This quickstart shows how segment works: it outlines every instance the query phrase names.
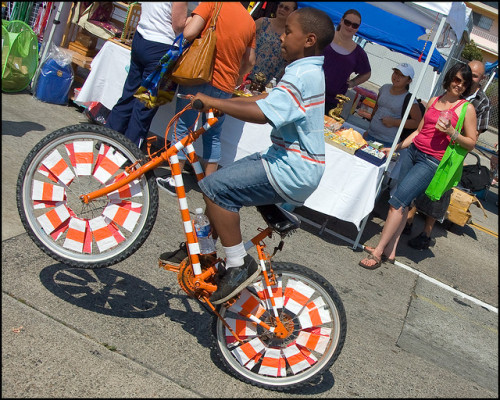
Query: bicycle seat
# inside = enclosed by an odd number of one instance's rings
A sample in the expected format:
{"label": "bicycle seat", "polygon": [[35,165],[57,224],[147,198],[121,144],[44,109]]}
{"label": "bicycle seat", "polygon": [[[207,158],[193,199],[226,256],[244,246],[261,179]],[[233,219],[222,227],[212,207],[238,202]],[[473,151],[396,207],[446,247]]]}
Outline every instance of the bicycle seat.
{"label": "bicycle seat", "polygon": [[256,207],[268,225],[280,234],[285,234],[300,227],[300,220],[294,215],[275,204],[269,205],[264,205]]}

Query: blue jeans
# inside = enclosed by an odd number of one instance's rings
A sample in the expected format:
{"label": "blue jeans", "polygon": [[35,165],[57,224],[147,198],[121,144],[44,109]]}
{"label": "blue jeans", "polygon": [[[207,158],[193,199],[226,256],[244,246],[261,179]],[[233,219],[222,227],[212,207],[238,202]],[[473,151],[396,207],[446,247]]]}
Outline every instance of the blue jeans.
{"label": "blue jeans", "polygon": [[[210,129],[202,135],[203,149],[203,154],[202,158],[207,162],[214,163],[219,162],[221,158],[221,150],[220,137],[225,115],[218,117],[218,122]],[[178,94],[190,94],[194,95],[199,92],[215,98],[227,99],[232,97],[232,93],[228,93],[216,88],[209,84],[201,84],[203,85],[189,86],[179,85],[178,90]],[[193,128],[193,125],[198,115],[198,110],[188,110],[182,114],[178,121],[177,128],[177,140],[172,136],[172,143],[175,143],[185,137],[189,128]],[[182,110],[189,102],[188,99],[177,98],[176,109],[176,114]],[[186,158],[184,151],[178,153],[179,160],[185,160]],[[202,126],[206,121],[206,117],[204,113],[202,115]]]}
{"label": "blue jeans", "polygon": [[150,109],[148,108],[134,96],[135,92],[140,86],[143,80],[153,72],[162,56],[172,47],[162,43],[145,40],[138,31],[136,32],[133,39],[129,72],[124,85],[121,97],[111,111],[106,122],[106,126],[123,134],[138,146],[140,146],[143,140],[147,137],[151,123],[159,108]]}
{"label": "blue jeans", "polygon": [[392,196],[389,201],[390,205],[397,209],[401,207],[408,207],[415,198],[425,192],[435,173],[440,162],[439,160],[417,149],[413,142],[400,159],[401,163],[397,186]]}
{"label": "blue jeans", "polygon": [[254,206],[283,203],[284,199],[280,197],[270,183],[266,173],[260,153],[254,153],[216,171],[203,179],[199,182],[199,186],[203,193],[216,204],[229,211],[236,212],[243,206]]}

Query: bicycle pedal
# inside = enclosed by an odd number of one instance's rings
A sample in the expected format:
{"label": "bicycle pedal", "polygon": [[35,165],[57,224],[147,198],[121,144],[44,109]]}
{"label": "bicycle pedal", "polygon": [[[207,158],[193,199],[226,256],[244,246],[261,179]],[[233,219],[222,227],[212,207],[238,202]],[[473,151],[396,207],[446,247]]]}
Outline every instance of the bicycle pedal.
{"label": "bicycle pedal", "polygon": [[159,267],[164,269],[170,271],[178,273],[180,270],[180,265],[175,266],[164,262],[162,260],[158,260],[158,263]]}

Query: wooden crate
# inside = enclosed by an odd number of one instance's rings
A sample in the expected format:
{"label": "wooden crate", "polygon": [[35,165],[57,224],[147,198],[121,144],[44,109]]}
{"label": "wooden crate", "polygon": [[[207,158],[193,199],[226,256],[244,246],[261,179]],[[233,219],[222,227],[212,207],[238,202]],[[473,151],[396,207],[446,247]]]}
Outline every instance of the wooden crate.
{"label": "wooden crate", "polygon": [[120,40],[123,43],[129,46],[131,45],[140,17],[141,13],[141,5],[138,3],[133,3],[128,6],[127,16],[124,22],[124,26]]}
{"label": "wooden crate", "polygon": [[68,49],[72,50],[86,57],[94,57],[97,53],[98,52],[95,48],[89,48],[85,46],[79,42],[75,41],[76,42],[70,42],[68,46]]}

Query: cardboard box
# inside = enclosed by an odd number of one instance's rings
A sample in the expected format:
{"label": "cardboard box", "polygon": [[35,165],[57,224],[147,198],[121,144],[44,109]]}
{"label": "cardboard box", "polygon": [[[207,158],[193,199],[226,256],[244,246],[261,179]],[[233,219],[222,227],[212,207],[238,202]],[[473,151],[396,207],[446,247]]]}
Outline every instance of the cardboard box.
{"label": "cardboard box", "polygon": [[[386,157],[381,157],[370,153],[363,150],[369,146],[363,146],[363,147],[356,151],[354,155],[358,157],[377,166],[379,166],[385,163],[386,161]],[[378,154],[384,154],[379,152]]]}
{"label": "cardboard box", "polygon": [[360,146],[360,145],[357,144],[353,142],[335,140],[337,139],[335,134],[331,134],[333,135],[325,136],[325,143],[329,144],[338,148],[348,153],[353,155]]}
{"label": "cardboard box", "polygon": [[454,186],[449,206],[446,213],[446,219],[458,225],[463,226],[471,221],[471,214],[469,210],[471,204],[475,204],[482,209],[486,216],[487,216],[482,205],[479,201],[475,195],[467,193],[455,187]]}
{"label": "cardboard box", "polygon": [[471,213],[468,211],[463,210],[462,208],[458,208],[450,204],[446,212],[446,219],[450,221],[451,222],[463,227],[466,224],[470,222],[471,218]]}

